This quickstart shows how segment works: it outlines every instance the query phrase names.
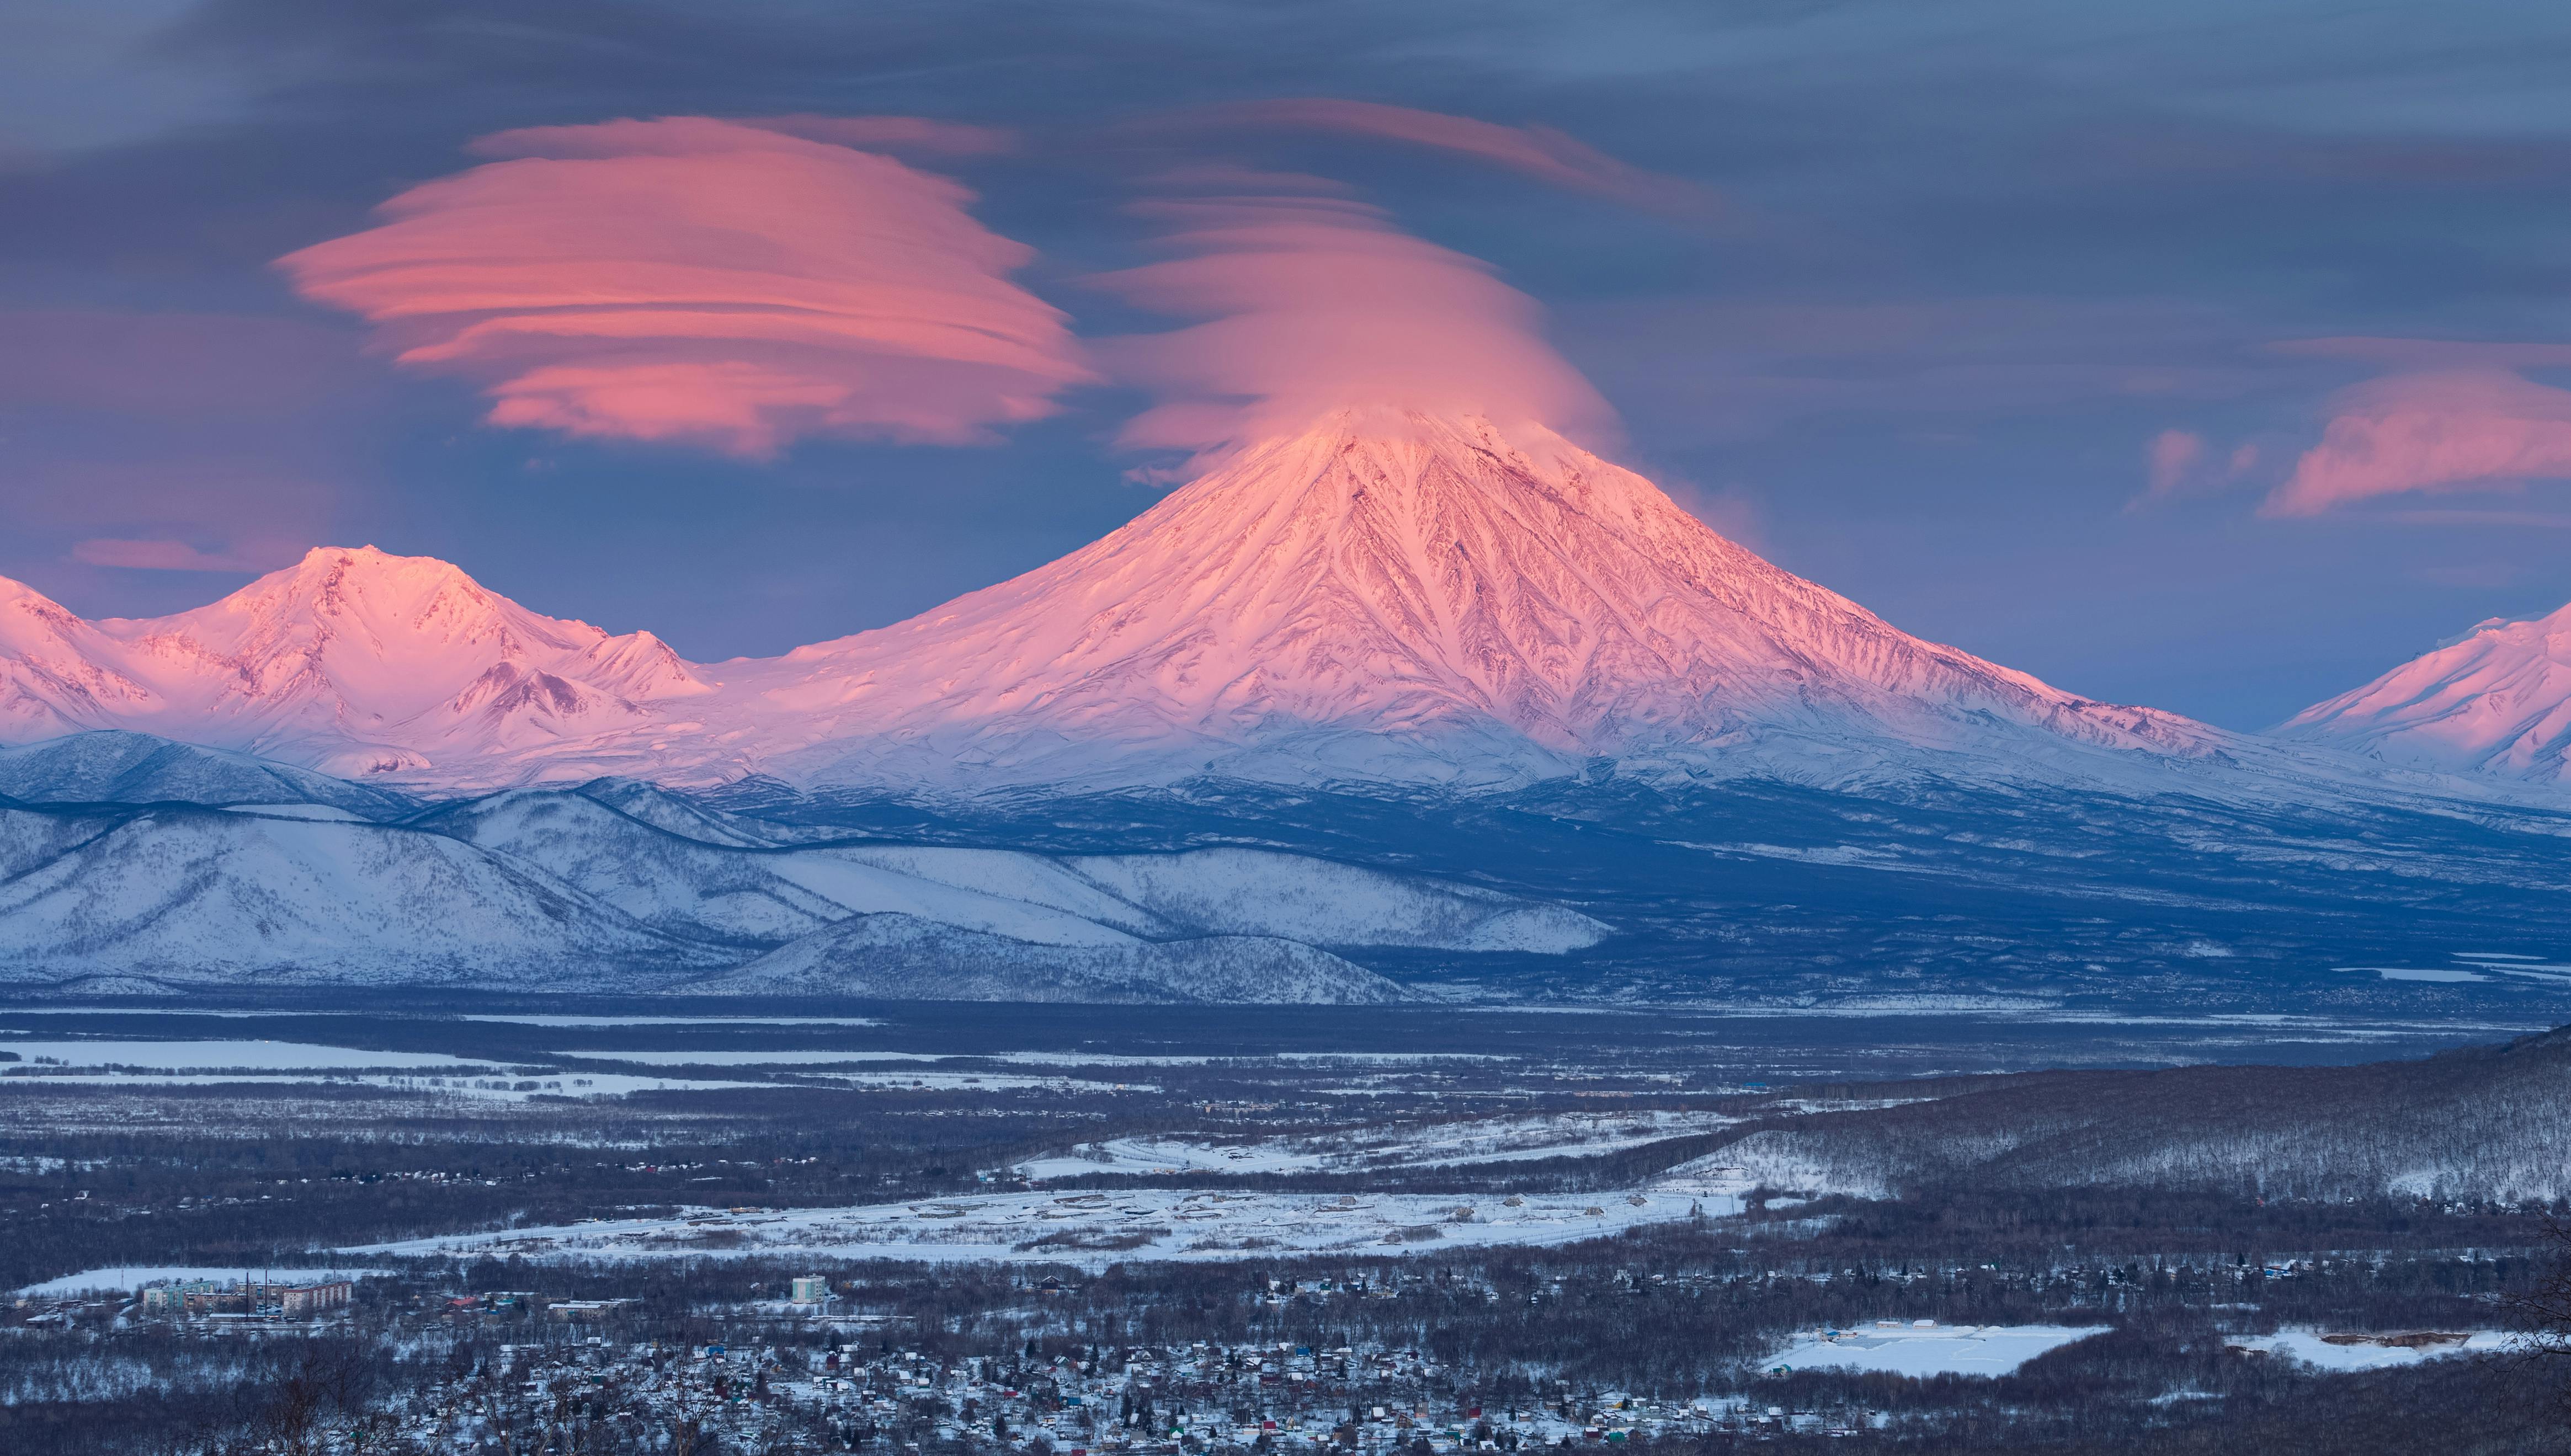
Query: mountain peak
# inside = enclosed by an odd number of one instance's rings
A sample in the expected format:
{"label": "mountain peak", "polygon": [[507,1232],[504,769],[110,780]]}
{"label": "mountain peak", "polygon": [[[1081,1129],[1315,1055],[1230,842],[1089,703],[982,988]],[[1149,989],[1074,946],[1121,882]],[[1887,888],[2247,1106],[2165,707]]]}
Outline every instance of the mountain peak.
{"label": "mountain peak", "polygon": [[2541,781],[2571,781],[2571,605],[2547,615],[2525,620],[2490,619],[2357,689],[2314,705],[2275,730],[2281,736],[2351,750],[2399,764]]}
{"label": "mountain peak", "polygon": [[615,638],[588,624],[538,615],[484,587],[452,563],[369,547],[320,547],[204,608],[167,617],[86,623],[55,607],[47,643],[20,643],[29,630],[0,637],[0,728],[19,740],[86,728],[133,728],[211,746],[251,750],[340,772],[418,774],[446,764],[595,738],[647,720],[646,701],[710,692],[687,664],[649,634]]}
{"label": "mountain peak", "polygon": [[542,622],[552,636],[570,635],[593,641],[605,635],[583,623],[540,618],[491,592],[455,565],[437,558],[388,554],[370,545],[358,548],[315,547],[296,563],[257,579],[210,608],[182,616],[194,620],[215,612],[253,619],[340,620],[362,625],[361,631],[407,634],[504,633]]}
{"label": "mountain peak", "polygon": [[1958,651],[1907,637],[1847,600],[1773,566],[1692,517],[1650,482],[1538,427],[1507,431],[1472,415],[1334,411],[1303,431],[1253,444],[1117,531],[1060,561],[888,628],[808,649],[739,678],[795,719],[771,761],[793,777],[952,775],[958,762],[989,782],[1217,773],[1501,782],[1577,771],[1599,757],[1697,772],[1779,770],[1845,773],[1860,742],[1928,752],[1986,747],[1993,733],[2085,748],[2202,752],[2214,733],[2169,715],[2099,707]]}

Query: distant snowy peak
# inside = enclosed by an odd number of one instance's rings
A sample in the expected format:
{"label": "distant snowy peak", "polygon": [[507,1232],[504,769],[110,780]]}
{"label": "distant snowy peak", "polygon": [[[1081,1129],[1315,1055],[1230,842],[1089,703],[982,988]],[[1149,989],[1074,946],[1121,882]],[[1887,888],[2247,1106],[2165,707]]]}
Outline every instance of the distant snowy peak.
{"label": "distant snowy peak", "polygon": [[2551,783],[2571,781],[2571,605],[2544,617],[2522,621],[2492,620],[2356,690],[2311,707],[2276,730],[2279,735],[2359,752],[2399,764]]}
{"label": "distant snowy peak", "polygon": [[413,774],[444,781],[471,781],[474,759],[586,739],[650,722],[656,704],[712,692],[696,670],[649,633],[613,637],[585,623],[546,618],[491,592],[448,563],[363,549],[321,549],[206,608],[163,618],[85,622],[24,587],[0,592],[0,731],[21,740],[84,728],[129,728],[214,746],[250,750],[343,774]]}
{"label": "distant snowy peak", "polygon": [[961,764],[987,782],[1117,781],[1211,771],[1261,778],[1509,781],[1569,772],[1600,756],[1712,772],[1848,773],[1883,751],[2020,755],[2030,747],[2206,753],[2220,735],[2174,715],[2096,705],[1954,649],[1924,642],[1721,537],[1647,481],[1544,431],[1511,438],[1481,419],[1337,417],[1304,434],[1257,446],[1081,552],[893,627],[800,650],[772,664],[743,665],[736,680],[782,716],[768,742],[768,769],[797,781],[910,780]]}

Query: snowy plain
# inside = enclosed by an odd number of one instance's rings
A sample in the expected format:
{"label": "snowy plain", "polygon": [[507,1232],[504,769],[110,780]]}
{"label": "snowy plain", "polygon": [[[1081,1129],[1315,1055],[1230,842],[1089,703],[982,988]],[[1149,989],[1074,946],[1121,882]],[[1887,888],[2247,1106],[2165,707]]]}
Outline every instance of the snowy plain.
{"label": "snowy plain", "polygon": [[332,1073],[243,1070],[219,1072],[12,1072],[0,1077],[0,1088],[63,1087],[98,1089],[221,1087],[254,1084],[262,1087],[291,1086],[369,1087],[391,1092],[519,1104],[538,1097],[586,1099],[620,1097],[636,1093],[739,1090],[772,1085],[764,1083],[602,1073],[571,1076],[555,1071],[529,1075],[474,1067],[453,1075],[435,1076],[412,1072]]}
{"label": "snowy plain", "polygon": [[2112,1326],[1971,1326],[1938,1324],[1932,1321],[1877,1321],[1872,1324],[1841,1330],[1816,1331],[1797,1338],[1767,1362],[1768,1367],[1798,1370],[1830,1369],[1861,1373],[1889,1373],[1917,1378],[1943,1374],[1996,1376],[2012,1373],[2028,1361],[2051,1350],[2108,1331]]}
{"label": "snowy plain", "polygon": [[1704,1112],[1641,1111],[1609,1114],[1557,1114],[1367,1128],[1310,1137],[1275,1138],[1235,1144],[1144,1137],[1110,1140],[1020,1164],[1019,1175],[1039,1183],[1105,1173],[1159,1175],[1198,1173],[1285,1174],[1439,1167],[1597,1156],[1672,1138],[1722,1130],[1740,1119]]}
{"label": "snowy plain", "polygon": [[733,1213],[705,1208],[669,1217],[608,1220],[429,1237],[336,1250],[341,1254],[404,1257],[488,1256],[553,1261],[765,1256],[950,1262],[981,1261],[1108,1262],[1237,1259],[1247,1253],[1399,1253],[1469,1246],[1553,1244],[1604,1236],[1645,1225],[1742,1212],[1739,1194],[1693,1187],[1651,1189],[1619,1194],[1547,1196],[1315,1195],[1169,1189],[1066,1195],[1020,1193],[856,1207]]}
{"label": "snowy plain", "polygon": [[2294,1359],[2327,1372],[2344,1372],[2403,1367],[2433,1359],[2465,1354],[2495,1353],[2520,1347],[2522,1337],[2499,1331],[2452,1332],[2448,1331],[2383,1334],[2330,1333],[2311,1328],[2293,1328],[2270,1335],[2244,1337],[2228,1342],[2235,1347]]}
{"label": "snowy plain", "polygon": [[92,1067],[112,1066],[154,1070],[290,1071],[461,1068],[492,1065],[447,1054],[366,1050],[318,1044],[250,1040],[162,1041],[52,1040],[44,1041],[0,1041],[0,1052],[15,1054],[29,1065],[45,1062],[67,1066]]}

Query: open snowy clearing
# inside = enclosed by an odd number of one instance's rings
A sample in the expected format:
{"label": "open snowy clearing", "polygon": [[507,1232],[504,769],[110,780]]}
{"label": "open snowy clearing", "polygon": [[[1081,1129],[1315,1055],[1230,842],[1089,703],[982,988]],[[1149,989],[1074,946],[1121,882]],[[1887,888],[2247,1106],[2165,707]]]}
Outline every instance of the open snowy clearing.
{"label": "open snowy clearing", "polygon": [[614,1028],[656,1026],[700,1026],[712,1028],[760,1026],[825,1026],[872,1027],[884,1024],[877,1019],[852,1017],[654,1016],[604,1016],[513,1014],[469,1014],[456,1019],[465,1021],[565,1028]]}
{"label": "open snowy clearing", "polygon": [[530,1076],[475,1066],[450,1075],[240,1070],[223,1072],[35,1071],[10,1070],[0,1076],[0,1090],[60,1087],[103,1088],[258,1086],[365,1087],[396,1093],[412,1093],[520,1104],[537,1097],[606,1098],[644,1092],[729,1090],[766,1087],[773,1084],[603,1073],[573,1077],[557,1072]]}
{"label": "open snowy clearing", "polygon": [[1107,1173],[1172,1175],[1196,1173],[1279,1174],[1435,1167],[1597,1156],[1689,1134],[1717,1131],[1740,1120],[1711,1113],[1646,1111],[1489,1119],[1411,1127],[1368,1129],[1311,1138],[1274,1139],[1234,1146],[1148,1138],[1113,1140],[1019,1165],[1019,1175],[1037,1183]]}
{"label": "open snowy clearing", "polygon": [[257,1040],[223,1041],[0,1041],[0,1051],[15,1054],[26,1063],[86,1067],[114,1066],[156,1070],[284,1071],[464,1068],[492,1065],[445,1054],[367,1050],[324,1045]]}
{"label": "open snowy clearing", "polygon": [[2242,1337],[2228,1342],[2234,1347],[2295,1359],[2322,1370],[2336,1372],[2371,1370],[2415,1364],[2424,1360],[2467,1353],[2489,1353],[2517,1347],[2519,1337],[2500,1331],[2377,1333],[2326,1333],[2313,1328],[2297,1328],[2263,1336]]}
{"label": "open snowy clearing", "polygon": [[942,1072],[823,1072],[812,1074],[854,1089],[947,1091],[1040,1090],[1071,1094],[1158,1093],[1163,1089],[1156,1084],[1110,1082],[1013,1074]]}
{"label": "open snowy clearing", "polygon": [[324,804],[284,802],[263,804],[230,804],[217,806],[223,811],[241,814],[324,822],[363,823],[368,821],[361,816],[345,808]]}
{"label": "open snowy clearing", "polygon": [[838,1066],[893,1062],[905,1063],[944,1060],[922,1054],[895,1052],[791,1049],[777,1050],[660,1050],[588,1049],[545,1053],[548,1058],[611,1061],[653,1066],[772,1067]]}
{"label": "open snowy clearing", "polygon": [[[1476,1054],[1419,1053],[1341,1054],[1285,1053],[1230,1057],[1203,1055],[1133,1055],[1072,1051],[936,1052],[812,1049],[759,1049],[691,1050],[592,1048],[548,1053],[552,1057],[619,1061],[662,1066],[808,1066],[966,1061],[1030,1067],[1201,1067],[1215,1065],[1267,1066],[1340,1062],[1374,1065],[1478,1063],[1517,1060]],[[598,1022],[602,1025],[721,1025],[673,1018],[663,1022]],[[528,1017],[530,1023],[557,1024],[570,1018],[547,1022]],[[765,1024],[796,1024],[781,1019]]]}
{"label": "open snowy clearing", "polygon": [[343,1011],[286,1008],[271,1010],[225,1009],[188,1007],[182,1008],[88,1005],[24,1005],[9,1007],[3,1014],[9,1017],[73,1015],[87,1016],[164,1017],[182,1015],[191,1018],[240,1019],[263,1019],[275,1017],[336,1017],[348,1015]]}
{"label": "open snowy clearing", "polygon": [[1812,1333],[1797,1338],[1767,1362],[1767,1368],[1800,1370],[1829,1369],[1923,1377],[1946,1374],[1996,1376],[2012,1373],[2030,1360],[2053,1349],[2108,1331],[2112,1326],[1960,1326],[1920,1322],[1879,1321],[1871,1325]]}
{"label": "open snowy clearing", "polygon": [[708,1209],[666,1218],[615,1220],[431,1237],[339,1250],[350,1255],[523,1257],[551,1261],[754,1256],[950,1261],[1070,1261],[1095,1265],[1124,1260],[1220,1260],[1258,1253],[1390,1252],[1478,1245],[1563,1243],[1691,1217],[1736,1214],[1743,1207],[1738,1195],[1698,1188],[1571,1196],[1321,1196],[1159,1189],[1057,1196],[1027,1193],[860,1207],[731,1214]]}

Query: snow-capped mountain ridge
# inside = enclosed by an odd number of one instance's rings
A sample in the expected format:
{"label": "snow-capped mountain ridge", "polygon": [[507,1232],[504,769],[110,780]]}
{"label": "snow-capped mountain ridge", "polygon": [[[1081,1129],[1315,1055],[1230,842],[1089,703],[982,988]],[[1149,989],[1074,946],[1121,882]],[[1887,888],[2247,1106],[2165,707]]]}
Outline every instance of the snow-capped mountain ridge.
{"label": "snow-capped mountain ridge", "polygon": [[[102,974],[147,977],[163,986],[431,985],[632,991],[766,992],[905,998],[1378,1003],[1407,999],[1398,985],[1339,956],[1338,949],[1563,956],[1598,944],[1613,928],[1573,909],[1479,886],[1298,855],[1228,847],[1141,855],[1069,855],[844,839],[739,820],[632,782],[508,790],[383,823],[320,801],[239,802],[239,793],[295,792],[296,771],[126,735],[94,734],[0,754],[0,779],[32,753],[91,780],[93,801],[39,807],[0,798],[0,991],[75,982]],[[369,790],[301,774],[308,785],[370,809]]]}
{"label": "snow-capped mountain ridge", "polygon": [[1271,782],[1513,785],[1592,770],[1847,783],[1922,773],[2012,779],[2220,761],[2239,740],[2172,714],[2097,704],[1897,628],[1720,536],[1647,481],[1538,428],[1507,434],[1482,419],[1342,413],[1252,448],[1074,554],[905,622],[765,659],[692,666],[647,632],[620,636],[521,609],[441,561],[325,548],[206,609],[150,621],[84,622],[22,587],[0,596],[0,739],[23,741],[83,728],[129,728],[340,773],[450,791],[615,774],[699,786],[763,774],[796,785],[939,792],[1158,784],[1209,774]]}
{"label": "snow-capped mountain ridge", "polygon": [[207,745],[255,752],[340,774],[403,776],[450,763],[442,781],[470,779],[474,760],[589,737],[651,719],[654,704],[711,692],[696,670],[648,632],[615,637],[585,623],[546,618],[491,592],[449,563],[364,549],[321,548],[206,608],[162,618],[84,621],[16,582],[0,590],[0,732],[20,741],[83,728],[129,728]]}
{"label": "snow-capped mountain ridge", "polygon": [[2471,772],[2542,783],[2571,782],[2571,605],[2543,617],[2520,621],[2493,618],[2359,688],[2311,707],[2275,730],[2281,736],[2346,749],[2400,764],[2450,772]]}

